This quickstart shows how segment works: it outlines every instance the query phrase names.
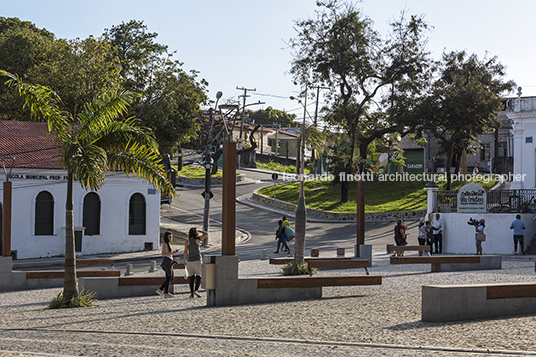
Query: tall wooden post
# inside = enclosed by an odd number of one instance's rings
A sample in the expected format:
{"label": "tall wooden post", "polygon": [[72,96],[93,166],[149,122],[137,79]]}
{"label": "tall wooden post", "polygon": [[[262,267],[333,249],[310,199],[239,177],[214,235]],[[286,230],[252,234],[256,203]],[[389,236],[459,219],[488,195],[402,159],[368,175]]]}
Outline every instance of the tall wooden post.
{"label": "tall wooden post", "polygon": [[356,256],[359,257],[360,255],[360,245],[364,244],[365,232],[365,211],[364,207],[365,203],[364,196],[364,180],[358,180],[357,183],[357,228],[356,251]]}
{"label": "tall wooden post", "polygon": [[11,257],[11,226],[12,204],[12,182],[3,182],[3,211],[2,218],[3,216],[2,231],[2,256],[7,257]]}
{"label": "tall wooden post", "polygon": [[222,256],[230,255],[235,256],[235,238],[236,226],[236,143],[232,142],[224,142],[223,151],[223,166],[222,209]]}

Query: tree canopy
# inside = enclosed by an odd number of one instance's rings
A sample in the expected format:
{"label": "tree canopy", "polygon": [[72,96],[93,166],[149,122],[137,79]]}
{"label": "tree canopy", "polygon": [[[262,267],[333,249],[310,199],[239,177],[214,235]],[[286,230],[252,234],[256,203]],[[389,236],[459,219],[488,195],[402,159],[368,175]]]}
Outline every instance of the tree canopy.
{"label": "tree canopy", "polygon": [[[438,63],[435,71],[436,76],[429,86],[423,88],[419,106],[417,112],[422,122],[419,126],[421,136],[425,132],[431,132],[437,140],[443,153],[447,156],[446,172],[450,172],[453,154],[460,155],[464,147],[478,140],[477,136],[491,132],[498,126],[497,113],[503,106],[501,95],[512,90],[516,84],[512,81],[504,81],[505,68],[496,57],[479,59],[476,54],[468,54],[464,51],[453,51],[443,54],[442,61]],[[447,175],[447,189],[450,189],[450,175]]]}
{"label": "tree canopy", "polygon": [[[349,173],[356,170],[356,159],[367,159],[367,149],[371,142],[389,133],[409,131],[413,125],[413,116],[409,115],[411,100],[417,95],[419,85],[425,76],[429,63],[429,55],[425,50],[427,25],[421,16],[411,16],[407,18],[404,12],[399,19],[392,22],[390,35],[383,37],[374,30],[372,20],[351,4],[341,4],[338,0],[318,1],[319,8],[314,19],[299,20],[296,24],[298,35],[288,43],[294,51],[290,73],[294,76],[294,81],[304,87],[312,85],[320,85],[332,88],[328,91],[329,109],[325,120],[345,131],[349,140],[347,160],[342,169]],[[345,203],[348,199],[348,181],[341,184],[341,201]],[[356,142],[359,146],[359,158],[354,155]]]}

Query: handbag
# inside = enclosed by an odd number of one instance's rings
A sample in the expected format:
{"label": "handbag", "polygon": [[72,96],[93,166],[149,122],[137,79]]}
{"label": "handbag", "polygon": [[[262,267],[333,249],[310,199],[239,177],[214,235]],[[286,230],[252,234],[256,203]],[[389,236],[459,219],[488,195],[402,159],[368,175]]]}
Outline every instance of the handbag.
{"label": "handbag", "polygon": [[485,241],[486,239],[486,234],[479,232],[478,234],[477,232],[476,239],[478,241]]}

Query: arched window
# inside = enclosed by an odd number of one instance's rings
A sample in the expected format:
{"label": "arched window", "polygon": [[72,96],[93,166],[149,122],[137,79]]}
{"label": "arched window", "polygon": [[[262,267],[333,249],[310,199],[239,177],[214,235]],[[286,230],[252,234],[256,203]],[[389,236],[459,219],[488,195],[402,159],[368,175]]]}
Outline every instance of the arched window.
{"label": "arched window", "polygon": [[136,193],[130,198],[129,209],[129,235],[146,235],[146,208],[144,196],[140,193]]}
{"label": "arched window", "polygon": [[100,220],[101,202],[98,194],[92,192],[87,194],[84,198],[83,209],[83,225],[85,228],[85,235],[100,235]]}
{"label": "arched window", "polygon": [[54,227],[54,201],[53,197],[48,191],[43,191],[38,194],[36,198],[35,211],[35,235],[53,235]]}

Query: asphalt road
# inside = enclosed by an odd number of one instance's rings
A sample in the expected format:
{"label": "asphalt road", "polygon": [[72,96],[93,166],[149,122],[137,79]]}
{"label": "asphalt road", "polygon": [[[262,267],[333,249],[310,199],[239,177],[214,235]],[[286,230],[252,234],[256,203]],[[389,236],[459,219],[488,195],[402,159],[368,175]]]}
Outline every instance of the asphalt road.
{"label": "asphalt road", "polygon": [[[268,249],[269,256],[276,256],[274,252],[276,247],[275,232],[277,228],[277,222],[282,216],[272,212],[243,205],[237,203],[236,210],[236,228],[248,232],[251,236],[251,240],[237,246],[236,250],[241,260],[260,259],[263,249]],[[327,223],[307,222],[306,245],[306,256],[312,247],[320,249],[320,255],[335,256],[337,248],[341,247],[346,249],[347,255],[352,255],[356,238],[356,222],[333,222]],[[172,204],[170,218],[192,225],[201,226],[203,221],[204,207],[204,201],[201,195],[204,188],[178,188],[180,196]],[[365,244],[373,244],[373,251],[385,252],[385,243],[394,243],[393,234],[394,222],[367,222],[365,226]],[[248,178],[260,181],[260,183],[237,185],[236,191],[237,197],[247,194],[259,188],[272,184],[271,174],[257,171],[243,170]],[[210,225],[221,225],[222,187],[212,187],[214,196],[211,200],[210,215]],[[410,243],[414,240],[417,245],[417,233],[416,222],[408,222],[409,226],[409,237]],[[289,217],[290,224],[294,227],[294,219]],[[219,254],[218,250],[213,254]]]}

